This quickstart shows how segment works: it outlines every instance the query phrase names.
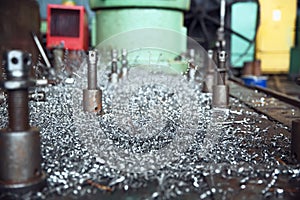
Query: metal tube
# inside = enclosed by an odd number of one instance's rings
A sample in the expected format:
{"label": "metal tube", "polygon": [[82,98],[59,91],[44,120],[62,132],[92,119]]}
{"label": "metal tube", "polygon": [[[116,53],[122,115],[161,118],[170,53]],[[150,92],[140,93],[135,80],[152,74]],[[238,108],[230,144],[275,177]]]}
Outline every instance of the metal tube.
{"label": "metal tube", "polygon": [[221,0],[220,5],[220,27],[223,31],[224,30],[225,20],[226,5],[226,0]]}
{"label": "metal tube", "polygon": [[292,153],[300,164],[300,121],[299,119],[297,120],[292,121],[292,125],[291,138],[291,149]]}
{"label": "metal tube", "polygon": [[9,126],[8,126],[10,131],[24,131],[29,130],[30,126],[29,125],[29,117],[28,96],[28,91],[27,89],[24,89],[20,90],[15,90],[9,91],[7,92],[8,98],[8,110],[9,116],[8,114],[9,120]]}
{"label": "metal tube", "polygon": [[95,90],[97,86],[97,52],[95,51],[89,51],[88,58],[88,89],[91,90]]}
{"label": "metal tube", "polygon": [[83,109],[85,112],[100,113],[102,112],[102,91],[98,88],[97,87],[97,64],[98,56],[97,51],[89,51],[88,58],[88,68],[87,79],[88,85],[87,89],[83,89]]}
{"label": "metal tube", "polygon": [[225,85],[226,81],[226,56],[227,56],[225,51],[222,51],[218,52],[218,72],[217,81],[217,85]]}
{"label": "metal tube", "polygon": [[229,104],[229,89],[228,85],[214,85],[213,88],[213,92],[212,103],[213,107],[222,108],[228,108]]}
{"label": "metal tube", "polygon": [[[0,189],[1,187],[9,189],[20,188],[30,186],[40,181],[40,179],[44,176],[41,169],[40,141],[39,132],[37,128],[32,128],[26,131],[13,131],[11,132],[4,129],[0,131],[0,139],[1,143],[0,148],[0,155],[1,159],[0,166],[0,182],[1,180]],[[3,182],[5,186],[2,186]]]}
{"label": "metal tube", "polygon": [[226,108],[228,108],[229,104],[229,87],[230,86],[226,85],[226,71],[227,73],[226,66],[226,58],[227,56],[225,51],[219,51],[217,57],[218,55],[218,66],[216,74],[216,85],[213,86],[213,90],[212,103],[213,107]]}
{"label": "metal tube", "polygon": [[48,57],[47,57],[45,52],[38,38],[35,33],[32,32],[32,35],[36,45],[38,47],[40,54],[41,52],[42,57],[45,62],[46,65],[49,70],[51,67],[50,61],[48,59]]}

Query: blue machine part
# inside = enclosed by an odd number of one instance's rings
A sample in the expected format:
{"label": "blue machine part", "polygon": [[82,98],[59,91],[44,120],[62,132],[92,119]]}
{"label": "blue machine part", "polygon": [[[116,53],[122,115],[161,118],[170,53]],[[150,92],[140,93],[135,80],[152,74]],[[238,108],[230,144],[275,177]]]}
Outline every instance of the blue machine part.
{"label": "blue machine part", "polygon": [[243,76],[242,79],[243,80],[245,85],[250,86],[259,86],[265,88],[267,87],[267,79],[269,79],[265,76]]}

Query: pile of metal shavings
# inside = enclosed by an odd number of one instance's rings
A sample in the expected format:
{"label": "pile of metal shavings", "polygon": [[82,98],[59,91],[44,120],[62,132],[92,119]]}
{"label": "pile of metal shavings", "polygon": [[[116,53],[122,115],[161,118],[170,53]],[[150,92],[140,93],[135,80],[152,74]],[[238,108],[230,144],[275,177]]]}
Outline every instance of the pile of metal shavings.
{"label": "pile of metal shavings", "polygon": [[[209,112],[193,112],[197,110],[204,109],[208,110],[208,106],[199,104],[195,105],[196,103],[200,103],[200,100],[194,104],[187,104],[188,101],[181,101],[192,97],[187,93],[184,95],[177,91],[173,90],[172,78],[165,76],[164,82],[169,82],[172,86],[166,87],[162,83],[160,75],[156,77],[153,75],[150,81],[144,80],[132,80],[133,77],[146,77],[136,75],[141,72],[130,70],[132,76],[128,82],[124,81],[120,86],[115,87],[113,92],[104,97],[105,101],[109,103],[111,110],[104,110],[105,115],[101,118],[96,118],[94,124],[100,124],[95,126],[98,131],[83,131],[82,139],[92,152],[101,160],[113,168],[120,169],[127,172],[138,172],[143,173],[149,170],[155,170],[163,168],[168,163],[177,160],[189,147],[196,135],[204,134],[204,129],[201,134],[198,123],[202,118],[200,113],[205,113],[209,114]],[[87,118],[80,116],[77,125],[81,127],[87,124],[80,119]],[[183,89],[179,81],[177,89]],[[174,98],[181,94],[183,98]],[[80,107],[76,114],[80,114]],[[208,98],[206,98],[206,104],[208,104]],[[86,130],[86,128],[81,129]]]}
{"label": "pile of metal shavings", "polygon": [[[31,125],[39,127],[41,131],[42,153],[43,161],[42,166],[47,175],[47,187],[37,193],[29,193],[19,197],[23,199],[42,199],[69,196],[76,198],[86,195],[106,195],[126,191],[126,193],[144,199],[220,199],[245,198],[249,199],[260,198],[283,198],[294,195],[299,189],[292,184],[300,181],[300,166],[295,164],[290,155],[290,140],[287,128],[275,122],[270,121],[266,116],[256,113],[235,99],[231,99],[231,109],[226,111],[210,108],[211,96],[199,92],[199,88],[193,87],[191,83],[184,83],[171,76],[162,80],[160,75],[149,80],[144,79],[142,83],[134,76],[141,71],[131,72],[134,77],[129,77],[129,81],[112,87],[105,83],[101,87],[103,91],[103,101],[105,115],[101,116],[82,112],[80,103],[82,91],[81,83],[68,84],[60,83],[59,85],[43,88],[47,95],[47,102],[30,102]],[[7,117],[6,104],[0,106],[1,116]],[[1,119],[0,128],[7,127],[7,121]],[[6,198],[8,194],[1,194],[0,198]],[[133,120],[131,126],[127,123],[129,119]]]}

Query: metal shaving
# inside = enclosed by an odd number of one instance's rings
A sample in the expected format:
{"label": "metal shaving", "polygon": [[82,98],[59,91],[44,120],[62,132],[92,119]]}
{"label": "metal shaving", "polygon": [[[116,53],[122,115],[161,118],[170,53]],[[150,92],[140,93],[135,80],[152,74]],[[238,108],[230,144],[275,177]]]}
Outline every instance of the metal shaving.
{"label": "metal shaving", "polygon": [[[288,130],[280,124],[271,121],[265,116],[254,112],[236,99],[231,99],[231,110],[211,109],[210,104],[212,95],[200,93],[199,83],[192,83],[172,75],[163,75],[140,70],[131,69],[128,73],[129,78],[114,86],[110,85],[105,79],[107,72],[100,72],[101,88],[104,94],[104,116],[83,113],[81,107],[81,93],[86,83],[84,79],[84,70],[78,72],[73,81],[62,82],[55,86],[49,86],[45,88],[37,88],[38,91],[44,91],[46,95],[46,101],[30,101],[30,109],[31,125],[39,127],[41,135],[43,161],[42,166],[47,175],[47,186],[40,192],[18,196],[11,194],[0,194],[0,198],[15,197],[26,199],[45,199],[55,196],[68,196],[75,198],[89,194],[101,196],[125,191],[125,195],[133,195],[131,190],[142,199],[172,199],[176,198],[197,199],[228,199],[244,195],[250,199],[247,192],[259,198],[282,198],[295,195],[297,188],[291,186],[290,183],[300,181],[300,166],[296,165],[290,154],[290,141]],[[7,127],[7,107],[5,101],[0,108],[0,112],[3,117],[0,123],[0,128]]]}

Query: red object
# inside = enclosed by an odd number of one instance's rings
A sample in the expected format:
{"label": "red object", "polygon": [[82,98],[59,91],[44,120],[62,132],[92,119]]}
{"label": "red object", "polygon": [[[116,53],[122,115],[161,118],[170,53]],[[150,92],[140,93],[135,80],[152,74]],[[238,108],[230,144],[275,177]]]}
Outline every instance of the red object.
{"label": "red object", "polygon": [[84,6],[68,6],[64,5],[48,4],[47,9],[47,48],[53,48],[59,46],[63,43],[64,44],[64,48],[72,50],[88,50],[88,19],[85,10]]}

